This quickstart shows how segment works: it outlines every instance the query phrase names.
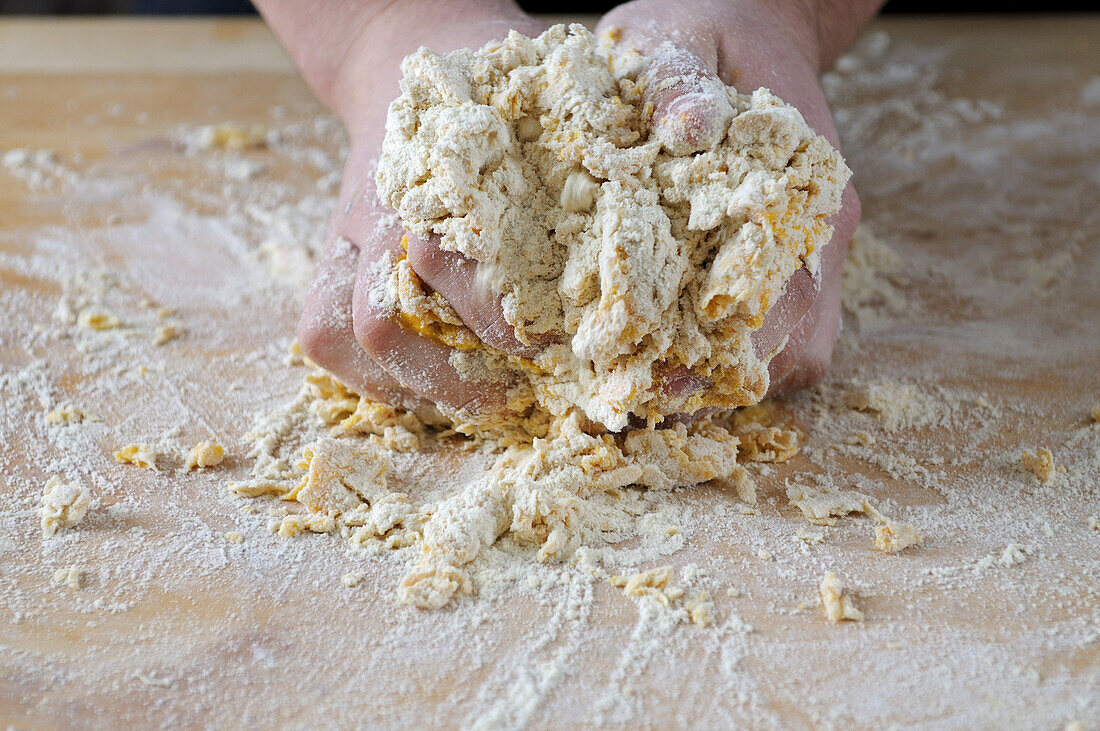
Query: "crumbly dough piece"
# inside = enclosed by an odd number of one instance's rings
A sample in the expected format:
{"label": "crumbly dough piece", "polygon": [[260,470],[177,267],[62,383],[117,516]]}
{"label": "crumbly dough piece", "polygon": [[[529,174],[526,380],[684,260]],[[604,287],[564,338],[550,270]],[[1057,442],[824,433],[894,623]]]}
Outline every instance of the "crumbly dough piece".
{"label": "crumbly dough piece", "polygon": [[77,319],[78,325],[83,328],[93,330],[106,330],[115,329],[121,327],[122,323],[119,318],[108,312],[96,309],[86,309],[80,313]]}
{"label": "crumbly dough piece", "polygon": [[1052,453],[1048,448],[1038,448],[1034,452],[1022,451],[1020,458],[1020,464],[1026,470],[1032,473],[1038,482],[1043,483],[1050,481],[1054,474],[1056,468]]}
{"label": "crumbly dough piece", "polygon": [[775,426],[765,426],[754,423],[736,430],[740,442],[739,457],[742,462],[785,462],[799,452],[799,441],[798,432],[792,429]]}
{"label": "crumbly dough piece", "polygon": [[40,520],[43,537],[50,537],[79,523],[87,513],[91,500],[91,493],[84,485],[73,483],[65,483],[55,476],[47,481],[41,499]]}
{"label": "crumbly dough piece", "polygon": [[157,470],[156,462],[161,453],[158,449],[151,445],[145,444],[130,444],[115,451],[114,456],[117,463],[129,464],[140,467]]}
{"label": "crumbly dough piece", "polygon": [[294,537],[307,532],[318,533],[330,533],[336,529],[336,522],[330,517],[320,513],[313,514],[297,514],[284,516],[275,526],[275,532],[284,537]]}
{"label": "crumbly dough piece", "polygon": [[336,517],[365,503],[372,504],[389,494],[385,477],[391,465],[387,452],[369,441],[364,442],[333,439],[323,439],[304,448],[302,465],[308,471],[298,489],[288,496],[307,506],[312,512],[320,512]]}
{"label": "crumbly dough piece", "polygon": [[45,414],[46,423],[53,425],[63,425],[78,424],[82,422],[85,417],[84,413],[75,407],[67,404],[59,407],[50,411]]}
{"label": "crumbly dough piece", "polygon": [[908,547],[922,543],[923,539],[916,527],[910,524],[902,524],[886,518],[885,522],[875,528],[875,548],[887,553],[896,553]]}
{"label": "crumbly dough piece", "polygon": [[189,450],[185,464],[184,471],[189,471],[195,469],[202,469],[220,464],[224,458],[224,449],[221,445],[209,440],[197,444]]}
{"label": "crumbly dough piece", "polygon": [[673,570],[671,566],[663,566],[626,577],[618,575],[610,576],[609,581],[612,585],[622,589],[624,596],[632,598],[651,597],[667,608],[674,602],[682,598],[684,593],[681,588],[671,583],[673,576]]}
{"label": "crumbly dough piece", "polygon": [[163,345],[181,336],[184,331],[181,327],[174,325],[165,325],[156,327],[152,343],[158,346]]}
{"label": "crumbly dough piece", "polygon": [[855,513],[865,513],[873,515],[880,515],[871,504],[868,495],[855,491],[844,491],[828,485],[809,486],[789,483],[785,491],[791,504],[799,508],[807,519],[816,524],[825,525],[835,525],[835,517]]}
{"label": "crumbly dough piece", "polygon": [[[767,354],[758,355],[749,339],[798,267],[816,268],[818,253],[833,233],[826,219],[840,208],[841,192],[850,174],[838,152],[809,128],[798,111],[762,88],[749,95],[722,88],[734,116],[712,147],[697,151],[673,149],[652,127],[645,95],[650,58],[597,40],[584,27],[556,25],[535,39],[515,33],[478,51],[460,50],[442,56],[423,48],[404,60],[401,96],[391,104],[376,182],[382,201],[397,212],[409,233],[424,238],[438,235],[441,248],[478,260],[484,284],[500,294],[505,315],[521,343],[550,343],[531,359],[508,357],[484,344],[424,288],[404,258],[385,259],[372,297],[406,327],[481,359],[481,370],[511,385],[510,411],[526,415],[533,409],[561,417],[574,409],[611,431],[624,429],[633,415],[653,423],[672,413],[756,403],[768,389]],[[713,386],[701,391],[665,387],[687,377],[709,378]]]}
{"label": "crumbly dough piece", "polygon": [[85,571],[77,566],[73,565],[68,567],[59,569],[55,571],[52,577],[53,584],[57,586],[66,586],[72,589],[80,589],[83,585],[85,577]]}
{"label": "crumbly dough piece", "polygon": [[856,608],[850,596],[845,593],[843,584],[837,575],[830,571],[825,574],[819,588],[822,603],[827,619],[834,623],[844,620],[861,621],[865,618],[863,612]]}
{"label": "crumbly dough piece", "polygon": [[264,148],[267,144],[267,136],[263,128],[255,125],[248,127],[229,122],[216,125],[209,125],[201,127],[194,133],[191,144],[193,148],[205,151],[213,150],[238,151]]}
{"label": "crumbly dough piece", "polygon": [[623,595],[636,601],[652,600],[665,609],[684,609],[684,620],[701,627],[710,626],[714,621],[714,605],[708,592],[687,592],[673,581],[673,569],[669,566],[664,566],[627,576],[613,575],[608,580],[610,584],[623,590]]}

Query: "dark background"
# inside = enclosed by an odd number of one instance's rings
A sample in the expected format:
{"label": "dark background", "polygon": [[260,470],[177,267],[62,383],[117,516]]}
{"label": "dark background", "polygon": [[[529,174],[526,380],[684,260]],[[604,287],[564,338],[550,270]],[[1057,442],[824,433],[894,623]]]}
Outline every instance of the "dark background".
{"label": "dark background", "polygon": [[[254,12],[249,0],[0,0],[0,14],[52,13],[69,14],[125,13],[154,14],[237,14]],[[889,0],[883,11],[889,13],[995,13],[1018,12],[1100,12],[1100,0],[1030,0],[1019,2],[979,2],[975,0]],[[607,1],[581,1],[519,0],[521,5],[530,12],[556,13],[602,13],[620,3]],[[302,0],[304,10],[312,0]]]}

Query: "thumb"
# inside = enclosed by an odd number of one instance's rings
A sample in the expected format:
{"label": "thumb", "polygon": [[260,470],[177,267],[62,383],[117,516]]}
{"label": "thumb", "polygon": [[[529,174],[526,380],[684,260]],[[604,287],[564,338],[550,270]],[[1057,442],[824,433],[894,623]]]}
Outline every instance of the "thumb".
{"label": "thumb", "polygon": [[662,146],[672,155],[685,155],[714,147],[725,135],[734,113],[725,85],[718,74],[717,50],[713,40],[696,36],[679,36],[670,41],[668,33],[655,34],[649,28],[651,24],[641,23],[638,18],[629,18],[627,23],[619,25],[614,11],[597,26],[602,42],[615,45],[621,50],[633,50],[647,55],[650,61],[640,78],[643,88],[644,113]]}
{"label": "thumb", "polygon": [[672,155],[684,155],[712,148],[724,138],[734,113],[725,85],[717,74],[717,70],[709,65],[698,55],[689,50],[666,41],[652,51],[653,61],[643,76],[645,109],[651,125],[662,145]]}

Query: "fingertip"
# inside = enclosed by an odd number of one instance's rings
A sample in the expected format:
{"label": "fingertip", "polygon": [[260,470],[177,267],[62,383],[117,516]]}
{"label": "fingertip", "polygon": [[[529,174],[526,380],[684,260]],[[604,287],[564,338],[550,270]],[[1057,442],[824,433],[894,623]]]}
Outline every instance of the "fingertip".
{"label": "fingertip", "polygon": [[667,90],[668,98],[654,106],[653,124],[658,138],[669,153],[675,155],[685,155],[713,148],[725,137],[734,112],[723,90],[720,96],[708,90],[702,90],[695,85]]}
{"label": "fingertip", "polygon": [[485,343],[491,347],[509,354],[521,357],[534,357],[541,349],[537,344],[527,345],[517,339],[513,325],[508,322],[502,308],[502,296],[491,291],[484,275],[485,266],[458,252],[447,251],[440,249],[438,237],[434,236],[426,240],[410,234],[407,238],[407,259],[414,272],[433,290],[443,296],[466,325]]}

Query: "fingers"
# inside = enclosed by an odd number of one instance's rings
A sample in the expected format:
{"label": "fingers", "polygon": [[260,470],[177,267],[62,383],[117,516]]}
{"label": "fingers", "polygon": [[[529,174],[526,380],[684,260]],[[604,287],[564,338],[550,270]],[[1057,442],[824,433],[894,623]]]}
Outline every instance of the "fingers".
{"label": "fingers", "polygon": [[403,327],[370,293],[380,284],[381,273],[375,262],[363,257],[360,262],[352,303],[354,318],[354,337],[360,348],[388,373],[404,389],[426,399],[453,409],[477,415],[498,412],[504,408],[507,385],[465,379],[450,361],[453,349],[435,342]]}
{"label": "fingers", "polygon": [[536,344],[526,345],[517,340],[514,329],[505,317],[501,305],[502,296],[491,293],[478,280],[478,263],[457,252],[445,251],[439,248],[437,236],[426,240],[411,235],[407,237],[408,246],[407,255],[409,263],[420,278],[448,301],[466,325],[486,344],[509,354],[526,357],[534,357],[541,350]]}
{"label": "fingers", "polygon": [[725,136],[734,113],[724,84],[718,76],[716,68],[691,51],[665,42],[654,51],[654,61],[643,77],[646,85],[643,93],[651,125],[664,148],[673,155],[685,155],[715,147]]}
{"label": "fingers", "polygon": [[643,29],[636,18],[620,27],[614,24],[623,14],[612,12],[600,26],[602,32],[626,48],[632,48],[652,57],[652,62],[641,78],[644,84],[643,96],[647,117],[657,137],[667,151],[674,155],[684,155],[711,148],[720,142],[726,134],[734,112],[724,84],[718,74],[717,45],[712,37],[698,34],[670,34],[662,23],[660,30]]}
{"label": "fingers", "polygon": [[794,272],[785,285],[782,295],[766,314],[762,326],[752,333],[753,343],[759,356],[766,359],[776,354],[777,349],[782,348],[794,329],[809,311],[818,293],[819,283],[806,268],[802,267]]}
{"label": "fingers", "polygon": [[345,238],[335,237],[327,245],[321,262],[312,282],[298,332],[300,346],[307,357],[333,374],[357,393],[373,399],[415,410],[423,406],[418,398],[407,392],[370,358],[356,341],[353,330],[352,301],[360,250]]}
{"label": "fingers", "polygon": [[809,304],[806,313],[790,332],[786,345],[769,363],[770,384],[769,394],[789,392],[810,386],[820,381],[828,369],[841,320],[842,271],[849,243],[861,216],[861,206],[854,188],[850,182],[843,193],[841,212],[836,217],[832,242],[822,251],[821,272],[822,287]]}

